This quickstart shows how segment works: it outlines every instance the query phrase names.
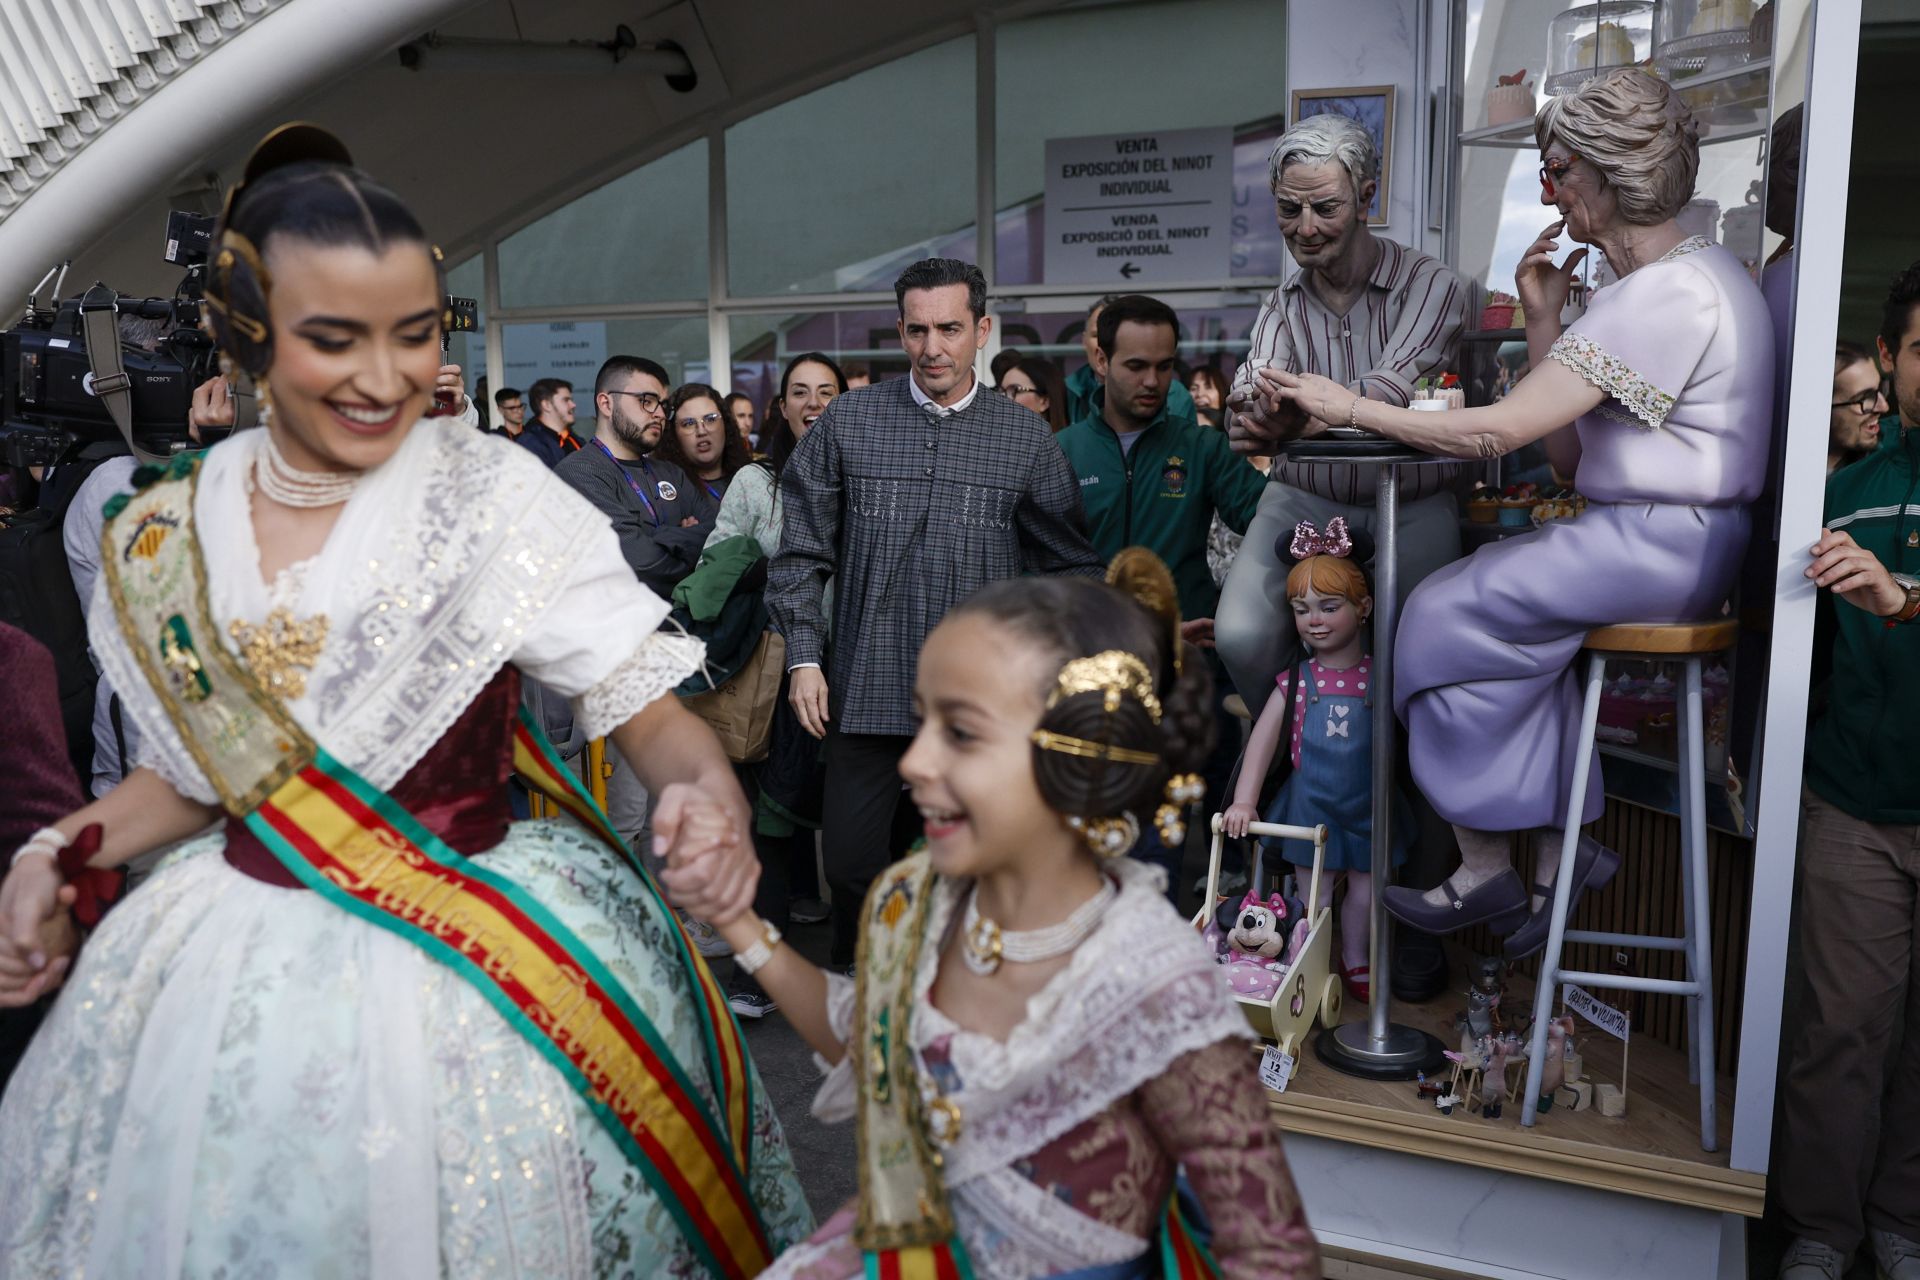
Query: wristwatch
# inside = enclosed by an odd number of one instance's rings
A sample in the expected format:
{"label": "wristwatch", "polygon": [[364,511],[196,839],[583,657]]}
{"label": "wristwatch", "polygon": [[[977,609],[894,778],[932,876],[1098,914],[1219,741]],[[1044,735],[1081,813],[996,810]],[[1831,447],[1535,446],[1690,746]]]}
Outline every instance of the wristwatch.
{"label": "wristwatch", "polygon": [[1905,603],[1896,613],[1886,619],[1886,626],[1891,627],[1910,622],[1920,615],[1920,578],[1902,574],[1893,574],[1894,581],[1906,591]]}

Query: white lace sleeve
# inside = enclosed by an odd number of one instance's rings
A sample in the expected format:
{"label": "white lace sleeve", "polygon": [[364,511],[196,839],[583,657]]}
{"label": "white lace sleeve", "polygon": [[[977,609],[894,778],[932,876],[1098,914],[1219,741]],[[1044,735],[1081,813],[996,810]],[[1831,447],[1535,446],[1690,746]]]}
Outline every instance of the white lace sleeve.
{"label": "white lace sleeve", "polygon": [[656,699],[667,694],[704,664],[705,643],[680,632],[661,630],[645,638],[633,653],[598,683],[574,700],[575,715],[586,738],[602,737],[631,718]]}
{"label": "white lace sleeve", "polygon": [[[812,1104],[812,1114],[823,1123],[842,1123],[853,1118],[856,1108],[856,1093],[851,1054],[847,1053],[838,1064],[829,1064],[819,1055],[814,1055],[814,1063],[825,1075]],[[827,972],[827,1010],[829,1026],[835,1036],[846,1043],[852,1038],[856,988],[853,980],[841,974]]]}

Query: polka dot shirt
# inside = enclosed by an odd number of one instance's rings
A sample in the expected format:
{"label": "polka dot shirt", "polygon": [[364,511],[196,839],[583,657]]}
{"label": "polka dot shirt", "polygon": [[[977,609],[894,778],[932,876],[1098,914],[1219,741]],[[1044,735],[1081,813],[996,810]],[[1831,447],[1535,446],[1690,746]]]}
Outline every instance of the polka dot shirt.
{"label": "polka dot shirt", "polygon": [[[1353,668],[1340,669],[1322,666],[1317,660],[1310,660],[1307,667],[1308,676],[1321,696],[1366,697],[1370,682],[1371,658],[1367,655]],[[1307,689],[1304,681],[1300,688],[1294,691],[1295,703],[1291,734],[1290,757],[1294,769],[1300,767],[1302,736],[1307,707]],[[1277,680],[1279,695],[1285,697],[1292,683],[1293,668],[1281,673]]]}

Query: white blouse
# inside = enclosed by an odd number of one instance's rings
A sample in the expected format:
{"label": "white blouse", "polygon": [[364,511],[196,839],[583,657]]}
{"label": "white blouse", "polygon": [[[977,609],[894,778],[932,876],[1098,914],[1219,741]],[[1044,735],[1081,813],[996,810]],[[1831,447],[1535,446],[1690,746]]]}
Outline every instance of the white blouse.
{"label": "white blouse", "polygon": [[[268,583],[262,578],[251,520],[250,477],[263,434],[241,432],[208,451],[200,475],[194,510],[218,640],[239,655],[229,623],[263,624],[271,609],[287,606],[299,621],[325,615],[328,634],[302,694],[286,708],[319,745],[383,791],[397,784],[507,662],[572,701],[587,736],[603,736],[699,668],[705,646],[683,634],[659,631],[668,605],[637,582],[604,515],[514,443],[443,418],[417,423],[391,459],[364,476],[318,554]],[[194,765],[123,638],[102,576],[90,605],[89,625],[95,651],[145,739],[136,763],[152,768],[184,796],[214,804],[215,791]]]}

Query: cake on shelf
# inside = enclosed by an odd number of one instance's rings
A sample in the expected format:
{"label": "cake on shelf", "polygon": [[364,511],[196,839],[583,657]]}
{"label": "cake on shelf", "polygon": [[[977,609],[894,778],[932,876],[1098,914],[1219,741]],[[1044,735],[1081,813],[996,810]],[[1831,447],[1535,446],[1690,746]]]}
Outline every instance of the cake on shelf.
{"label": "cake on shelf", "polygon": [[1522,68],[1517,74],[1500,76],[1496,85],[1486,93],[1486,122],[1489,127],[1532,119],[1536,110],[1533,83],[1526,80],[1526,69]]}
{"label": "cake on shelf", "polygon": [[1750,28],[1754,10],[1752,0],[1700,0],[1687,34],[1700,35],[1731,31],[1745,32]]}
{"label": "cake on shelf", "polygon": [[1607,68],[1634,65],[1637,60],[1632,37],[1625,27],[1615,22],[1605,21],[1599,23],[1594,31],[1575,40],[1571,50],[1570,65],[1576,68]]}

